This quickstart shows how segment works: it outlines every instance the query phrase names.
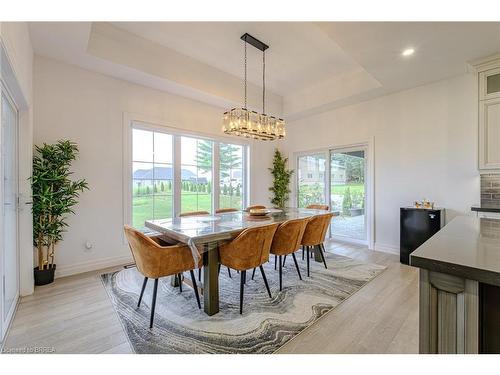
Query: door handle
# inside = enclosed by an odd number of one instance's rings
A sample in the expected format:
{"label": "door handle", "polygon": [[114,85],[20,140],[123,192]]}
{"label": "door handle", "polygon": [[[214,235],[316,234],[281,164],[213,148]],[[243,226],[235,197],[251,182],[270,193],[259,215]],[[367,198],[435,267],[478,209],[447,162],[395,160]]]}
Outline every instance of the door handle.
{"label": "door handle", "polygon": [[429,214],[430,219],[434,219],[436,215],[434,214]]}

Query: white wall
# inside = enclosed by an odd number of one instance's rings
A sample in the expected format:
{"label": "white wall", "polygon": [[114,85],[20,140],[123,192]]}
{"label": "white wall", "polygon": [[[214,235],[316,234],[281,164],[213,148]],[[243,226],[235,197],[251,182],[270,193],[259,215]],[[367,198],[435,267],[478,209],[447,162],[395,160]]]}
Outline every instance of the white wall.
{"label": "white wall", "polygon": [[415,200],[426,198],[447,209],[446,216],[448,221],[457,215],[470,213],[470,206],[479,202],[479,174],[477,168],[477,90],[474,76],[469,74],[390,95],[292,122],[288,128],[288,135],[283,147],[290,155],[292,161],[294,152],[359,143],[374,137],[375,187],[375,249],[399,251],[399,207],[410,205]]}
{"label": "white wall", "polygon": [[33,52],[27,23],[21,22],[1,22],[0,27],[1,42],[6,53],[6,61],[2,61],[2,78],[6,81],[13,96],[19,111],[19,182],[20,204],[19,225],[20,277],[20,295],[32,294],[34,288],[33,283],[32,223],[31,207],[25,203],[31,200],[31,189],[28,179],[31,175],[33,127]]}
{"label": "white wall", "polygon": [[[130,251],[123,241],[122,231],[124,222],[122,188],[123,134],[123,112],[145,115],[174,127],[221,137],[221,121],[222,109],[188,99],[113,78],[49,59],[36,56],[34,74],[35,105],[34,110],[34,143],[53,142],[63,138],[71,139],[79,144],[80,157],[74,164],[75,178],[87,178],[91,190],[83,193],[75,215],[68,218],[69,228],[56,252],[56,260],[59,276],[121,263],[130,258]],[[251,146],[251,203],[268,203],[267,189],[271,180],[267,168],[272,156],[273,144],[258,142]],[[88,241],[94,245],[92,251],[85,251],[84,244]]]}

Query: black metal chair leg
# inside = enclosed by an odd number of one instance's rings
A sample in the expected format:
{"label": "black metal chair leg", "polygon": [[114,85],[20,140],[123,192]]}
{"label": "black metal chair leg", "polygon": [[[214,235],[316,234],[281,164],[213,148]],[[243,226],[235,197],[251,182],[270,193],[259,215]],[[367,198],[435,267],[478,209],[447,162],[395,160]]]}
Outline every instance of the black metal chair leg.
{"label": "black metal chair leg", "polygon": [[307,277],[310,277],[310,251],[309,246],[306,246],[306,256],[307,260],[306,258],[307,264]]}
{"label": "black metal chair leg", "polygon": [[319,253],[321,257],[325,267],[325,269],[327,269],[327,265],[326,263],[325,256],[321,247],[321,245],[317,245],[315,249],[315,251],[319,251]]}
{"label": "black metal chair leg", "polygon": [[182,289],[182,274],[180,273],[178,275],[179,287],[181,294],[183,290]]}
{"label": "black metal chair leg", "polygon": [[246,280],[246,271],[241,271],[240,274],[240,314],[242,314],[243,308],[243,303],[244,287]]}
{"label": "black metal chair leg", "polygon": [[255,272],[256,268],[254,268],[252,274],[251,279],[254,280]]}
{"label": "black metal chair leg", "polygon": [[230,278],[232,278],[231,271],[229,267],[227,267],[228,274]]}
{"label": "black metal chair leg", "polygon": [[145,288],[147,284],[148,279],[149,278],[145,277],[143,283],[140,294],[137,306],[139,309],[142,300],[143,294],[145,290]]}
{"label": "black metal chair leg", "polygon": [[277,267],[277,255],[275,255],[275,263],[274,268],[276,271]]}
{"label": "black metal chair leg", "polygon": [[221,265],[219,262],[218,269],[218,275],[220,275]]}
{"label": "black metal chair leg", "polygon": [[300,281],[301,279],[302,281],[302,279],[300,271],[296,258],[295,253],[292,253],[292,257],[294,261],[296,269],[298,273]]}
{"label": "black metal chair leg", "polygon": [[284,268],[286,260],[287,256],[286,254],[283,259],[283,264],[282,264]]}
{"label": "black metal chair leg", "polygon": [[261,264],[259,267],[259,268],[265,284],[269,297],[272,299],[272,297],[268,283],[264,270]]}
{"label": "black metal chair leg", "polygon": [[302,247],[302,260],[304,260],[305,253],[305,249],[303,245]]}
{"label": "black metal chair leg", "polygon": [[154,318],[155,309],[157,293],[158,283],[158,279],[155,279],[153,292],[151,309],[150,324],[150,329],[153,328],[153,324]]}
{"label": "black metal chair leg", "polygon": [[280,254],[279,259],[279,289],[281,292],[282,288],[282,257]]}
{"label": "black metal chair leg", "polygon": [[202,282],[201,281],[202,268],[199,268],[198,271],[198,281]]}
{"label": "black metal chair leg", "polygon": [[198,306],[201,310],[201,306],[199,294],[198,290],[195,276],[193,270],[190,270],[191,281],[192,281],[194,291]]}

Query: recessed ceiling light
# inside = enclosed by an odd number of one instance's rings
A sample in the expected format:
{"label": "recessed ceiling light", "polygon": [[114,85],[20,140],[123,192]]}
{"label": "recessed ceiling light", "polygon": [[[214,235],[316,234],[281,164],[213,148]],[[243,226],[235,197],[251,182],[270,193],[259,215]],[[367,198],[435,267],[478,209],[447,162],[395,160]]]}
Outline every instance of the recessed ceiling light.
{"label": "recessed ceiling light", "polygon": [[402,56],[407,57],[413,55],[415,51],[413,48],[406,48],[408,49],[404,49],[401,54]]}

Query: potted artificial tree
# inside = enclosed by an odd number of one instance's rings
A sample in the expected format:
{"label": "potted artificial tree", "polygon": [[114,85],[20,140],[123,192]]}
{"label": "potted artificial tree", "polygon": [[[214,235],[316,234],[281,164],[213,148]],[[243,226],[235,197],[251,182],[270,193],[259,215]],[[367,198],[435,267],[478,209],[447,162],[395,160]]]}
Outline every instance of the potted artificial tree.
{"label": "potted artificial tree", "polygon": [[269,169],[273,177],[273,185],[269,189],[273,194],[271,201],[277,208],[284,209],[289,198],[290,191],[289,187],[290,181],[294,171],[287,169],[287,164],[288,158],[284,157],[282,153],[276,148],[273,159],[273,167]]}
{"label": "potted artificial tree", "polygon": [[35,154],[33,158],[33,173],[31,180],[33,199],[33,239],[38,255],[38,267],[34,268],[35,285],[44,285],[53,282],[56,265],[54,261],[56,244],[62,239],[62,235],[68,225],[65,221],[69,213],[74,214],[73,207],[78,203],[77,199],[84,190],[89,188],[87,183],[84,179],[72,181],[70,168],[71,164],[76,158],[78,151],[77,145],[67,140],[61,140],[54,144],[45,144],[35,147]]}

